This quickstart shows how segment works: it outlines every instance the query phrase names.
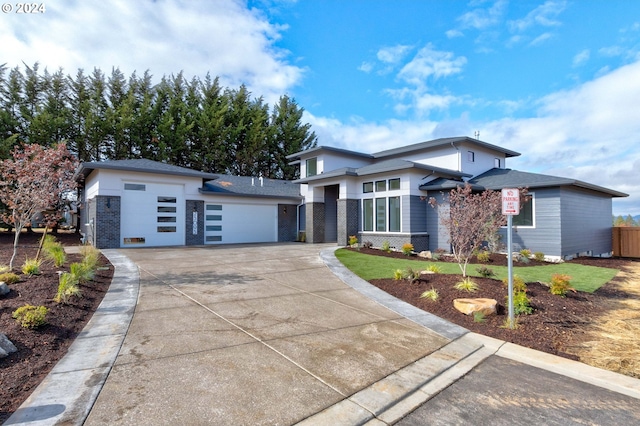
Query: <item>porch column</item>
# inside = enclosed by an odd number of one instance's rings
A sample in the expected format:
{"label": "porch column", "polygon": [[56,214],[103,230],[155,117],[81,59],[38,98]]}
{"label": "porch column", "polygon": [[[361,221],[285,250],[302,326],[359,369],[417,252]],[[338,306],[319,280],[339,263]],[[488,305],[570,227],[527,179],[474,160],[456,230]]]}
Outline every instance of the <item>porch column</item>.
{"label": "porch column", "polygon": [[346,246],[348,243],[349,236],[358,236],[360,219],[359,221],[359,200],[355,199],[339,199],[337,202],[337,244]]}
{"label": "porch column", "polygon": [[325,236],[325,207],[324,203],[318,202],[306,203],[306,241],[310,243],[320,243],[324,242]]}

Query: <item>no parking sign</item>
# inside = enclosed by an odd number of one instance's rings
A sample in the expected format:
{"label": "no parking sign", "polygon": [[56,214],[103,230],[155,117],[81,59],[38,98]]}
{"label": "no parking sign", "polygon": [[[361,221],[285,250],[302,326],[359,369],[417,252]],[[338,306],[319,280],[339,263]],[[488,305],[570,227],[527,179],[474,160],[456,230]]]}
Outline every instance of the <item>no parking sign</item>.
{"label": "no parking sign", "polygon": [[519,189],[509,188],[503,188],[502,191],[502,215],[518,215],[520,211],[520,207],[519,206],[520,202]]}

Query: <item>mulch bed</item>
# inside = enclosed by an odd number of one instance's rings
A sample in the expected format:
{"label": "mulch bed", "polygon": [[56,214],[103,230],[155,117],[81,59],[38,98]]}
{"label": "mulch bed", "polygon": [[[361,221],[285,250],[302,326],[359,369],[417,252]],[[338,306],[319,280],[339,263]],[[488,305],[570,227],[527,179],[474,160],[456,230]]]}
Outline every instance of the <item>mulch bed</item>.
{"label": "mulch bed", "polygon": [[[371,283],[392,295],[413,305],[474,332],[575,360],[576,356],[566,352],[566,348],[576,345],[585,339],[584,327],[605,312],[610,300],[628,298],[632,296],[616,288],[615,279],[593,293],[569,292],[566,297],[552,295],[547,287],[539,283],[527,283],[527,293],[534,311],[531,315],[519,315],[517,319],[518,327],[514,329],[504,328],[505,321],[508,317],[507,287],[500,280],[473,277],[472,279],[480,288],[477,292],[471,293],[454,289],[454,285],[462,279],[462,275],[430,274],[423,274],[421,279],[411,284],[407,280],[382,279],[370,280]],[[462,314],[452,306],[455,298],[490,298],[498,301],[498,314],[484,317],[484,322],[475,322],[473,317]],[[569,262],[621,269],[625,268],[637,260],[613,258],[579,258]],[[360,248],[361,253],[406,259],[406,256],[398,252],[387,253],[381,250]],[[506,256],[493,254],[487,266],[507,265]],[[434,301],[420,297],[426,290],[437,289],[439,296],[438,300]],[[532,261],[527,264],[518,263],[517,266],[532,266],[546,263]],[[412,256],[412,258],[425,264],[433,261]],[[442,256],[438,261],[454,261]],[[473,264],[478,262],[472,258]]]}
{"label": "mulch bed", "polygon": [[[0,298],[0,333],[4,333],[19,350],[0,360],[0,423],[7,419],[33,391],[55,365],[66,353],[69,346],[84,327],[100,303],[110,284],[114,270],[105,257],[101,259],[101,268],[97,271],[95,279],[85,285],[80,285],[83,297],[72,297],[68,304],[59,304],[53,301],[58,285],[58,271],[68,271],[70,263],[82,261],[80,254],[68,254],[64,268],[57,268],[47,260],[41,265],[41,274],[29,277],[15,271],[21,278],[20,282],[9,285],[11,291]],[[14,310],[26,304],[46,306],[49,310],[46,325],[32,330],[21,327],[11,315]],[[18,270],[25,258],[35,258],[41,233],[25,233],[20,236],[19,249],[14,268]],[[13,233],[0,232],[0,265],[8,265],[13,249]],[[61,233],[54,236],[65,246],[81,244],[79,235],[71,233]]]}

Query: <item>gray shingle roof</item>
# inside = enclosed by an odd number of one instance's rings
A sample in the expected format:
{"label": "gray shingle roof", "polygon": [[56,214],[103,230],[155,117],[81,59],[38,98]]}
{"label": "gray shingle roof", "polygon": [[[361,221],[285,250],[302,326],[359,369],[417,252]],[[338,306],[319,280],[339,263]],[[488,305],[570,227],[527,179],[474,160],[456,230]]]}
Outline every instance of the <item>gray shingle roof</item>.
{"label": "gray shingle roof", "polygon": [[296,199],[302,199],[300,192],[300,185],[289,181],[264,178],[226,175],[217,175],[215,180],[206,181],[200,192],[204,194],[209,194],[235,196],[281,198]]}
{"label": "gray shingle roof", "polygon": [[297,180],[294,182],[301,183],[306,183],[341,176],[364,176],[382,173],[387,173],[410,169],[416,169],[430,171],[434,173],[441,174],[452,177],[471,177],[472,175],[449,169],[446,169],[400,159],[391,159],[358,168],[344,168],[333,170],[329,172]]}
{"label": "gray shingle roof", "polygon": [[164,174],[190,177],[194,177],[206,179],[215,179],[217,175],[198,171],[151,160],[145,159],[129,159],[125,160],[112,160],[97,162],[86,162],[81,164],[74,174],[77,179],[81,176],[86,177],[95,169],[105,169]]}
{"label": "gray shingle roof", "polygon": [[337,153],[345,154],[348,156],[352,156],[368,158],[372,158],[374,157],[370,154],[339,148],[328,146],[318,146],[310,149],[294,153],[286,156],[286,158],[290,160],[294,160],[299,159],[301,154],[309,154],[317,152],[325,151],[329,151]]}
{"label": "gray shingle roof", "polygon": [[462,143],[464,142],[482,146],[496,151],[504,153],[506,157],[512,157],[519,156],[520,153],[475,139],[467,137],[452,137],[448,138],[442,138],[423,142],[387,150],[378,152],[373,154],[373,158],[382,158],[392,156],[401,155],[420,150]]}
{"label": "gray shingle roof", "polygon": [[[474,189],[479,190],[489,189],[494,190],[511,187],[518,188],[527,188],[532,189],[539,188],[565,186],[574,186],[608,194],[614,197],[626,197],[628,194],[573,179],[541,174],[525,172],[509,169],[502,169],[494,168],[469,180],[468,183],[472,185]],[[452,189],[456,186],[464,184],[461,182],[449,181],[442,179],[437,179],[419,187],[422,190],[443,190]]]}

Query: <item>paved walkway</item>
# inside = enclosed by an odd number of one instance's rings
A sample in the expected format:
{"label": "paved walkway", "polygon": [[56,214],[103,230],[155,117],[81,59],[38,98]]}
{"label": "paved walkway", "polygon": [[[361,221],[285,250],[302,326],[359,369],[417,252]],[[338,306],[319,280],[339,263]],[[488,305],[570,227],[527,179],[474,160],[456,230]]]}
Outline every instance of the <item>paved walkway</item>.
{"label": "paved walkway", "polygon": [[[6,424],[81,424],[92,425],[115,424],[196,424],[273,425],[400,424],[640,424],[640,381],[474,334],[397,300],[349,273],[335,259],[331,245],[276,244],[185,248],[133,249],[105,252],[119,268],[112,288],[85,334],[79,338],[65,358],[30,399]],[[139,287],[131,280],[136,272],[131,259],[139,270]],[[76,395],[74,400],[64,400],[64,394]],[[111,369],[109,358],[116,359]]]}

